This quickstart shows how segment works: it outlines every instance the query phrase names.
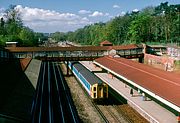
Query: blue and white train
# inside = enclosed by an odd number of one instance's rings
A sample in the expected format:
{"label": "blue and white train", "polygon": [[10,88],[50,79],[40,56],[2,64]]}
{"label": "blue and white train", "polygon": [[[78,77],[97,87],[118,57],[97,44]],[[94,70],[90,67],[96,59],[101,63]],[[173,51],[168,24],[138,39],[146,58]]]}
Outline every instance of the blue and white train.
{"label": "blue and white train", "polygon": [[85,89],[91,97],[91,98],[95,100],[104,99],[108,98],[108,85],[96,76],[90,71],[81,64],[78,62],[69,62],[69,64],[68,65],[71,70],[76,77],[80,82]]}

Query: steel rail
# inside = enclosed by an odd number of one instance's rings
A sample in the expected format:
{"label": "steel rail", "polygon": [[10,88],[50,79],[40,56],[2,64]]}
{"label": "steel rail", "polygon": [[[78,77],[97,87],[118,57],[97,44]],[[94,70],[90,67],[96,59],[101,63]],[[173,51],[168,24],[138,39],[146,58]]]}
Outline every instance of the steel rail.
{"label": "steel rail", "polygon": [[108,109],[107,108],[109,107],[106,107],[106,108],[109,114],[119,123],[121,123],[121,122],[118,118],[113,112]]}
{"label": "steel rail", "polygon": [[43,98],[44,87],[44,83],[45,79],[44,81],[45,76],[46,68],[45,70],[46,66],[46,62],[44,62],[44,69],[43,73],[42,86],[41,94],[40,101],[40,108],[38,120],[38,123],[41,123],[41,119],[42,111],[42,106],[43,100],[42,102]]}
{"label": "steel rail", "polygon": [[62,123],[65,123],[65,120],[62,106],[61,101],[63,100],[61,100],[59,86],[58,85],[57,74],[55,70],[56,69],[54,63],[53,64],[53,70],[55,78],[55,82],[58,95],[59,95],[58,98],[59,105],[61,113],[62,121]]}
{"label": "steel rail", "polygon": [[49,123],[53,123],[54,122],[53,119],[53,114],[52,101],[51,88],[51,75],[50,64],[48,61],[48,107],[49,119]]}
{"label": "steel rail", "polygon": [[31,112],[31,116],[32,114],[31,118],[32,116],[31,121],[33,123],[35,122],[35,116],[37,107],[38,103],[37,105],[40,94],[41,83],[42,79],[42,75],[41,74],[44,70],[44,66],[45,66],[43,61],[41,64],[41,65],[40,70],[40,74],[36,88],[37,91],[36,92],[35,98],[32,103]]}
{"label": "steel rail", "polygon": [[17,121],[21,123],[22,121],[22,123],[26,120],[25,119],[21,119],[13,116],[2,114],[0,114],[0,117],[8,119],[15,121]]}
{"label": "steel rail", "polygon": [[124,119],[130,123],[133,123],[133,121],[126,115],[125,114],[121,108],[117,106],[113,105],[113,106],[117,111],[119,113],[123,116]]}
{"label": "steel rail", "polygon": [[103,119],[105,123],[109,123],[109,121],[101,110],[93,101],[92,103],[93,107],[95,107],[95,108],[98,112],[99,114]]}
{"label": "steel rail", "polygon": [[[116,109],[117,112],[121,114],[126,121],[130,123],[134,123],[133,122],[127,115],[126,116],[122,109],[119,109],[121,108],[115,105],[112,106]],[[109,92],[112,96],[116,98],[112,92],[110,90]],[[120,103],[125,104],[122,100],[118,100]]]}
{"label": "steel rail", "polygon": [[75,116],[75,114],[73,110],[71,103],[72,105],[72,103],[69,98],[69,96],[66,91],[66,86],[65,88],[64,80],[62,74],[62,72],[61,72],[59,67],[56,68],[58,68],[58,72],[60,76],[61,81],[63,86],[64,91],[66,92],[65,95],[66,98],[68,102],[68,107],[69,105],[70,110],[73,120],[74,123],[78,123],[79,122],[77,118],[77,116]]}

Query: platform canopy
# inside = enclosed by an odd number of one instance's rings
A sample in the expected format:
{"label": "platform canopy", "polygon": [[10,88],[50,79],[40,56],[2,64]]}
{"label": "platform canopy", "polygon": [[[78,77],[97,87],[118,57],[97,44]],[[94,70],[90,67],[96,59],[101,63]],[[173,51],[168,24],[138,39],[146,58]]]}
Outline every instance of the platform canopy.
{"label": "platform canopy", "polygon": [[144,92],[155,98],[165,104],[179,112],[180,112],[180,77],[179,75],[164,71],[159,69],[153,68],[144,64],[141,64],[137,62],[130,60],[122,58],[116,58],[105,56],[106,57],[99,58],[94,61],[95,64],[117,76],[124,80],[130,84],[138,88]]}

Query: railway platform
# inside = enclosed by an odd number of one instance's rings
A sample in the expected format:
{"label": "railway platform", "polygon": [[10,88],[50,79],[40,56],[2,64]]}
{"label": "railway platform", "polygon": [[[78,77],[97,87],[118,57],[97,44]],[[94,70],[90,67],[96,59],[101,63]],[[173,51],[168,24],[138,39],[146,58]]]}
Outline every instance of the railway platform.
{"label": "railway platform", "polygon": [[101,68],[96,66],[97,65],[94,65],[92,61],[78,61],[83,65],[89,70],[95,72],[102,71],[102,69]]}
{"label": "railway platform", "polygon": [[130,91],[131,88],[119,80],[117,78],[108,76],[108,74],[104,73],[95,73],[96,75],[104,81],[115,90],[122,96],[126,99],[127,99],[129,105],[130,105],[135,109],[149,121],[154,123],[177,123],[175,115],[159,105],[153,101],[149,99],[148,98],[145,102],[144,100],[143,102],[142,95],[139,95],[137,91],[133,90],[134,93],[133,96],[131,96]]}
{"label": "railway platform", "polygon": [[[105,73],[95,72],[95,76],[96,75],[108,84],[112,88],[118,93],[126,99],[129,105],[130,105],[143,116],[150,122],[155,123],[177,123],[177,116],[176,116],[172,113],[155,102],[149,99],[146,99],[146,101],[143,100],[143,96],[139,94],[136,90],[133,90],[133,96],[131,96],[130,91],[131,89],[132,88],[127,85],[126,85],[118,79],[112,76],[111,76],[107,73]],[[90,62],[83,62],[86,67],[87,68],[92,71],[95,70],[99,70]]]}

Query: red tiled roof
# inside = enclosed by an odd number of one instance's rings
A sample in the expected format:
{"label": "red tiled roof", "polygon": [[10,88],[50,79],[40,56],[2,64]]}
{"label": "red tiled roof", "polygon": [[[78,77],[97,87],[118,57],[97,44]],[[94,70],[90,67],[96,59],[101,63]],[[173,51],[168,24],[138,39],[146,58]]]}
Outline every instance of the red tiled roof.
{"label": "red tiled roof", "polygon": [[20,62],[22,70],[25,71],[29,64],[32,58],[22,58],[24,59],[20,59]]}
{"label": "red tiled roof", "polygon": [[130,49],[143,48],[141,47],[140,47],[135,44],[128,44],[130,45],[126,45],[112,46],[108,46],[111,47],[111,48],[116,50],[120,49],[123,50],[121,49],[127,50],[125,49]]}
{"label": "red tiled roof", "polygon": [[180,76],[179,76],[175,74],[164,71],[157,69],[151,67],[146,65],[135,62],[136,61],[129,60],[122,58],[112,58],[107,56],[105,57],[99,58],[94,61],[96,62],[107,68],[120,75],[123,76],[129,80],[130,80],[142,87],[150,91],[155,94],[179,107],[180,105]]}
{"label": "red tiled roof", "polygon": [[106,40],[100,43],[101,44],[112,44],[112,43]]}

